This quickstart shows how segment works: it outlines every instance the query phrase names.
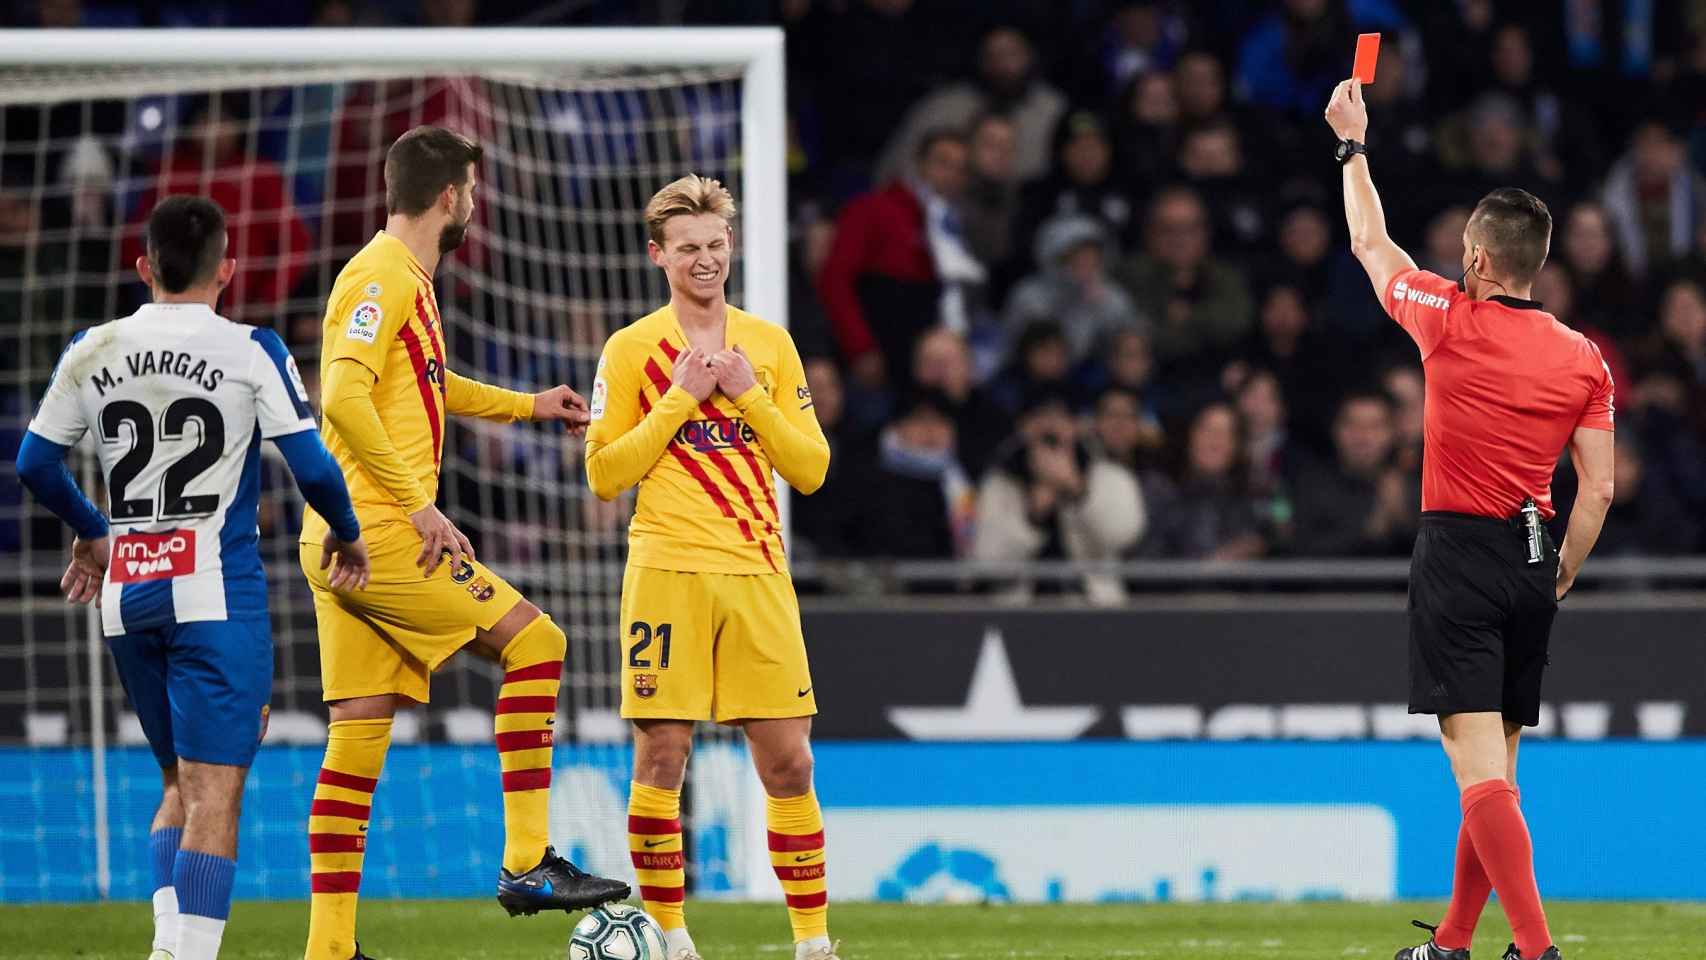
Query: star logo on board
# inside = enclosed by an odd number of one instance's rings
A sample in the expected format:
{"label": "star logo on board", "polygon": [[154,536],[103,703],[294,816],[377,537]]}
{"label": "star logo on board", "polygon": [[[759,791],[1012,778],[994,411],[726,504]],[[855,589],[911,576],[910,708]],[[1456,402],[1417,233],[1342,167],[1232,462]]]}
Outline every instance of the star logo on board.
{"label": "star logo on board", "polygon": [[912,740],[1067,740],[1081,737],[1098,719],[1102,709],[1093,705],[1057,706],[1026,706],[1022,701],[1000,630],[992,626],[986,629],[964,706],[948,707],[895,707],[888,709],[889,720]]}

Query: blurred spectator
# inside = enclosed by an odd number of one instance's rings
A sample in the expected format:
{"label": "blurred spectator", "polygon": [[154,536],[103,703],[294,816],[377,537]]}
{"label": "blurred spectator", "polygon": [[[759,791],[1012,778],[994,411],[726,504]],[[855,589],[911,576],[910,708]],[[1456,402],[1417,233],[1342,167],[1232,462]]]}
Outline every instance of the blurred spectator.
{"label": "blurred spectator", "polygon": [[[790,97],[790,105],[820,147],[827,186],[868,181],[871,168],[893,130],[897,118],[930,91],[941,53],[941,37],[931,28],[932,10],[914,0],[851,0],[843,4],[814,3],[802,22],[789,29],[787,47],[791,76],[800,95]],[[898,159],[909,160],[913,152],[909,147]],[[897,168],[889,172],[895,177],[905,172]]]}
{"label": "blurred spectator", "polygon": [[937,327],[921,336],[916,345],[912,369],[914,381],[920,387],[939,392],[956,427],[956,445],[959,462],[973,481],[982,475],[993,451],[1011,430],[1011,418],[1005,415],[985,391],[974,383],[972,353],[964,337],[948,328]]}
{"label": "blurred spectator", "polygon": [[849,201],[838,218],[834,240],[818,280],[821,299],[840,348],[857,380],[871,387],[885,381],[885,365],[895,364],[894,381],[904,384],[914,341],[921,332],[942,322],[964,329],[963,295],[956,274],[978,266],[951,227],[956,218],[952,204],[964,193],[967,177],[967,147],[960,135],[943,130],[931,133],[919,142],[915,177],[903,178]]}
{"label": "blurred spectator", "polygon": [[[1449,3],[1411,4],[1413,14],[1421,20],[1424,33],[1431,39],[1439,39],[1426,45],[1427,78],[1432,100],[1441,105],[1459,105],[1467,102],[1483,87],[1498,14],[1494,0],[1459,0]],[[1384,78],[1387,65],[1382,61],[1377,77]]]}
{"label": "blurred spectator", "polygon": [[1188,187],[1165,188],[1152,203],[1147,220],[1145,250],[1125,263],[1119,276],[1139,308],[1157,324],[1153,343],[1157,360],[1164,366],[1204,361],[1230,349],[1251,327],[1251,301],[1242,273],[1211,256],[1209,215],[1199,195]]}
{"label": "blurred spectator", "polygon": [[1146,409],[1153,406],[1153,383],[1154,365],[1149,336],[1136,328],[1115,330],[1105,343],[1101,345],[1080,373],[1079,380],[1094,395],[1106,387],[1119,387],[1133,392],[1143,399]]}
{"label": "blurred spectator", "polygon": [[1220,60],[1210,51],[1195,48],[1180,55],[1175,70],[1178,102],[1182,119],[1193,122],[1202,121],[1221,116],[1230,109],[1227,102],[1225,69]]}
{"label": "blurred spectator", "polygon": [[1674,489],[1657,474],[1646,469],[1641,445],[1634,430],[1619,430],[1616,437],[1614,489],[1613,498],[1600,539],[1596,542],[1595,553],[1607,556],[1665,556],[1691,553],[1700,547],[1700,522]]}
{"label": "blurred spectator", "polygon": [[189,109],[188,133],[150,169],[147,187],[131,212],[123,258],[128,263],[144,253],[143,225],[158,200],[170,194],[187,193],[207,196],[223,207],[229,222],[229,255],[238,259],[237,273],[221,298],[221,313],[239,321],[269,324],[305,269],[311,236],[293,206],[288,183],[277,166],[256,153],[252,101],[261,95],[247,90],[204,96]]}
{"label": "blurred spectator", "polygon": [[1522,23],[1508,22],[1498,26],[1492,36],[1489,62],[1496,89],[1515,100],[1523,112],[1523,124],[1533,138],[1536,168],[1548,181],[1564,184],[1572,195],[1581,193],[1589,178],[1605,168],[1602,147],[1592,124],[1574,98],[1565,97],[1535,74],[1535,58],[1530,29]]}
{"label": "blurred spectator", "polygon": [[[1116,241],[1130,239],[1135,207],[1124,180],[1115,176],[1113,148],[1102,119],[1090,111],[1074,111],[1066,116],[1054,134],[1054,155],[1058,161],[1056,172],[1027,186],[1024,191],[1022,221],[1029,231],[1036,231],[1044,223],[1062,214],[1081,214],[1099,218]],[[1038,242],[1032,233],[1031,243],[1034,248]]]}
{"label": "blurred spectator", "polygon": [[1331,421],[1337,399],[1335,385],[1343,369],[1344,358],[1331,339],[1320,331],[1299,288],[1282,283],[1271,288],[1262,297],[1258,329],[1242,346],[1231,373],[1234,387],[1242,378],[1242,372],[1252,368],[1268,370],[1275,376],[1290,412],[1294,438],[1312,451],[1323,452],[1327,449],[1326,425]]}
{"label": "blurred spectator", "polygon": [[1653,120],[1642,123],[1636,130],[1631,149],[1613,165],[1606,177],[1603,200],[1625,262],[1636,277],[1644,276],[1650,267],[1661,267],[1685,256],[1706,216],[1706,179],[1688,163],[1685,145],[1663,123]]}
{"label": "blurred spectator", "polygon": [[1268,229],[1266,205],[1270,203],[1275,184],[1271,182],[1259,183],[1248,177],[1238,131],[1231,121],[1224,117],[1197,122],[1185,130],[1181,140],[1177,163],[1179,172],[1206,202],[1211,212],[1214,235],[1224,250],[1229,246],[1245,253],[1261,249],[1265,244]]}
{"label": "blurred spectator", "polygon": [[1010,416],[1017,416],[1025,410],[1029,397],[1049,395],[1070,390],[1071,354],[1068,340],[1059,323],[1052,320],[1040,320],[1032,323],[1022,329],[1014,341],[1008,364],[991,385],[994,401]]}
{"label": "blurred spectator", "polygon": [[1419,486],[1393,465],[1394,440],[1393,403],[1383,393],[1355,392],[1345,397],[1333,426],[1336,456],[1332,462],[1307,464],[1299,471],[1296,484],[1296,528],[1293,548],[1300,554],[1322,556],[1403,555],[1413,544],[1420,499]]}
{"label": "blurred spectator", "polygon": [[971,81],[953,84],[933,92],[908,110],[883,154],[876,173],[880,180],[898,176],[928,131],[945,128],[965,129],[976,116],[985,113],[1001,113],[1012,118],[1018,133],[1015,173],[1024,181],[1046,174],[1050,161],[1048,150],[1051,136],[1067,105],[1064,95],[1040,78],[1030,40],[1016,28],[1001,26],[990,31],[981,42],[976,77]]}
{"label": "blurred spectator", "polygon": [[1267,552],[1261,521],[1249,491],[1243,426],[1235,408],[1224,402],[1214,402],[1199,410],[1188,427],[1182,462],[1176,480],[1153,472],[1144,477],[1144,491],[1151,522],[1148,535],[1138,547],[1144,556],[1190,559],[1233,560],[1256,558]]}
{"label": "blurred spectator", "polygon": [[1107,82],[1105,91],[1112,92],[1126,87],[1132,78],[1164,69],[1170,66],[1183,40],[1185,26],[1170,5],[1159,0],[1126,0],[1115,5],[1101,49],[1101,57]]}
{"label": "blurred spectator", "polygon": [[1259,494],[1270,493],[1278,489],[1290,468],[1293,451],[1289,450],[1288,413],[1285,398],[1277,377],[1268,369],[1257,367],[1249,372],[1237,387],[1235,395],[1237,409],[1245,425],[1245,453],[1252,491]]}
{"label": "blurred spectator", "polygon": [[1532,135],[1526,126],[1527,118],[1517,100],[1504,92],[1487,92],[1478,97],[1455,123],[1457,137],[1441,151],[1460,168],[1456,176],[1444,182],[1446,190],[1434,192],[1438,202],[1459,198],[1480,198],[1492,190],[1518,184],[1524,184],[1542,190],[1544,177],[1535,165],[1531,147]]}
{"label": "blurred spectator", "polygon": [[1463,237],[1472,211],[1468,206],[1452,205],[1444,208],[1434,215],[1427,225],[1420,267],[1445,277],[1458,276],[1462,274]]}
{"label": "blurred spectator", "polygon": [[972,524],[975,518],[975,490],[956,457],[955,428],[949,404],[939,391],[922,389],[909,391],[898,408],[899,414],[879,435],[875,459],[858,470],[858,482],[852,485],[859,507],[857,554],[867,556],[933,559],[962,555],[969,549]]}
{"label": "blurred spectator", "polygon": [[1658,333],[1642,352],[1638,364],[1640,380],[1635,391],[1637,407],[1656,406],[1706,427],[1706,295],[1701,286],[1689,280],[1678,280],[1664,292],[1660,305]]}
{"label": "blurred spectator", "polygon": [[[1117,99],[1113,130],[1114,154],[1120,177],[1131,189],[1142,190],[1170,175],[1171,162],[1176,152],[1180,122],[1180,98],[1176,92],[1175,77],[1167,72],[1141,74],[1133,80]],[[1133,211],[1127,209],[1128,230]]]}
{"label": "blurred spectator", "polygon": [[1425,381],[1421,367],[1413,363],[1401,363],[1390,366],[1381,377],[1381,386],[1392,401],[1394,436],[1393,465],[1407,477],[1419,478],[1421,474],[1424,434]]}
{"label": "blurred spectator", "polygon": [[1258,22],[1245,36],[1240,49],[1237,73],[1239,92],[1251,104],[1297,113],[1318,113],[1335,83],[1344,78],[1348,51],[1353,50],[1358,29],[1397,28],[1400,24],[1399,13],[1388,0],[1284,0],[1282,8]]}
{"label": "blurred spectator", "polygon": [[1065,214],[1044,223],[1037,233],[1036,255],[1040,270],[1019,283],[1009,298],[1003,324],[1011,337],[1035,321],[1054,320],[1060,324],[1068,341],[1071,362],[1077,364],[1116,330],[1131,328],[1146,332],[1149,324],[1138,313],[1128,294],[1111,279],[1108,270],[1111,245],[1103,227],[1095,218],[1079,214]]}
{"label": "blurred spectator", "polygon": [[[386,222],[383,170],[385,153],[397,138],[419,124],[443,125],[478,138],[486,124],[478,123],[465,100],[469,86],[440,77],[357,82],[348,85],[348,94],[338,106],[329,148],[328,194],[332,203],[328,218],[335,255],[346,258],[368,242]],[[466,263],[477,242],[477,231],[457,256]],[[476,203],[476,220],[483,216],[485,205]]]}
{"label": "blurred spectator", "polygon": [[795,497],[790,502],[794,553],[812,557],[842,557],[852,555],[859,538],[861,492],[847,479],[850,473],[857,475],[857,462],[868,457],[868,452],[858,450],[848,436],[843,422],[844,398],[840,370],[831,358],[813,357],[805,361],[804,369],[816,417],[830,445],[830,463],[824,484],[811,496]]}
{"label": "blurred spectator", "polygon": [[1155,466],[1155,460],[1164,440],[1162,429],[1152,411],[1147,408],[1139,394],[1126,387],[1116,385],[1105,388],[1096,399],[1090,429],[1096,454],[1129,471],[1135,477]]}
{"label": "blurred spectator", "polygon": [[1638,311],[1635,288],[1614,242],[1611,222],[1604,207],[1592,202],[1582,202],[1572,207],[1563,222],[1561,260],[1569,268],[1575,291],[1575,314],[1584,326],[1598,327],[1618,337],[1637,337],[1651,329],[1650,321]]}
{"label": "blurred spectator", "polygon": [[[997,114],[985,114],[974,123],[969,134],[969,177],[962,204],[962,214],[967,244],[975,257],[999,276],[1019,252],[1015,245],[1016,222],[1020,207],[1019,181],[1015,173],[1016,129],[1010,118]],[[992,297],[999,300],[1006,292],[992,290]]]}
{"label": "blurred spectator", "polygon": [[[1107,459],[1093,458],[1087,446],[1079,441],[1065,394],[1057,393],[1037,400],[1019,419],[1015,439],[1006,445],[979,489],[974,558],[985,562],[1056,559],[1096,562],[1113,561],[1141,538],[1146,525],[1146,508],[1137,479],[1131,471]],[[1117,578],[1089,575],[1084,585],[1092,603],[1118,603],[1125,595]],[[1010,598],[1029,596],[1030,584],[1021,582],[1007,593]]]}
{"label": "blurred spectator", "polygon": [[478,7],[478,0],[420,0],[420,25],[428,27],[451,28],[464,28],[473,26],[477,23]]}
{"label": "blurred spectator", "polygon": [[1622,344],[1603,328],[1587,322],[1576,313],[1575,305],[1574,282],[1567,268],[1554,261],[1546,263],[1536,277],[1532,297],[1561,323],[1581,332],[1600,349],[1602,357],[1613,377],[1614,384],[1628,385],[1633,383],[1626,353]]}
{"label": "blurred spectator", "polygon": [[[1332,257],[1334,253],[1332,227],[1326,213],[1311,197],[1293,197],[1282,207],[1277,226],[1277,254],[1272,257],[1262,272],[1270,283],[1282,283],[1296,288],[1312,303],[1325,302],[1331,285]],[[1366,289],[1366,278],[1358,277],[1359,281]]]}
{"label": "blurred spectator", "polygon": [[[104,322],[111,317],[69,316],[61,282],[46,284],[32,281],[44,276],[62,281],[70,264],[66,244],[44,241],[40,191],[36,190],[33,163],[12,160],[0,168],[0,330],[6,331],[10,348],[0,352],[0,367],[10,385],[17,370],[29,372],[26,404],[32,406],[40,398],[73,329],[94,322]],[[36,335],[24,338],[26,330]]]}

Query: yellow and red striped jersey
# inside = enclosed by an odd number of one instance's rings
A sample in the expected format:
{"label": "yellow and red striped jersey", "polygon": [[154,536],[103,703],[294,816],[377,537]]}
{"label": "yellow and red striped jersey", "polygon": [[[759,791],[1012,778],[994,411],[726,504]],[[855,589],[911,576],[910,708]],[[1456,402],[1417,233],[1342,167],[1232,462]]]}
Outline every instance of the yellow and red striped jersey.
{"label": "yellow and red striped jersey", "polygon": [[[371,396],[383,427],[408,472],[420,481],[429,503],[436,499],[447,409],[445,355],[441,321],[432,280],[403,242],[381,230],[339,273],[327,303],[320,362],[322,383],[334,361],[351,358],[371,370],[376,379]],[[343,470],[351,498],[364,529],[394,521],[408,522],[407,511],[393,494],[367,474],[343,437],[327,422],[321,428],[327,446]],[[304,516],[303,542],[317,542],[325,531],[324,521],[309,509]]]}
{"label": "yellow and red striped jersey", "polygon": [[700,403],[670,382],[673,362],[689,344],[672,307],[666,306],[610,336],[601,357],[590,403],[592,418],[587,434],[587,473],[592,490],[606,500],[638,482],[639,494],[630,531],[630,565],[679,571],[748,574],[786,572],[773,470],[803,494],[820,487],[829,464],[829,446],[817,421],[798,352],[787,330],[731,306],[727,310],[725,343],[742,347],[752,363],[757,384],[735,399],[716,392]]}

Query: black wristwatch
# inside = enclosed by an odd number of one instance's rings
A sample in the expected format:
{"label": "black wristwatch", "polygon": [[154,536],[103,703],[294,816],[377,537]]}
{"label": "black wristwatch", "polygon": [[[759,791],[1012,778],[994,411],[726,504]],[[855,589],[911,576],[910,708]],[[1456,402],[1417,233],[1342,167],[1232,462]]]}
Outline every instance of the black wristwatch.
{"label": "black wristwatch", "polygon": [[1342,165],[1347,162],[1353,156],[1358,154],[1367,155],[1367,148],[1365,144],[1356,140],[1344,139],[1339,142],[1334,153],[1335,159]]}

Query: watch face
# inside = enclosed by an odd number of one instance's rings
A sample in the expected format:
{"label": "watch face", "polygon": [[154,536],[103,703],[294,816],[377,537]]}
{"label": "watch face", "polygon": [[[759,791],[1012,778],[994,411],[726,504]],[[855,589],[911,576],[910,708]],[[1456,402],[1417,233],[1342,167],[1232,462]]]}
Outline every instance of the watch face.
{"label": "watch face", "polygon": [[1347,158],[1350,152],[1350,147],[1348,141],[1340,141],[1335,150],[1335,158],[1342,162]]}

